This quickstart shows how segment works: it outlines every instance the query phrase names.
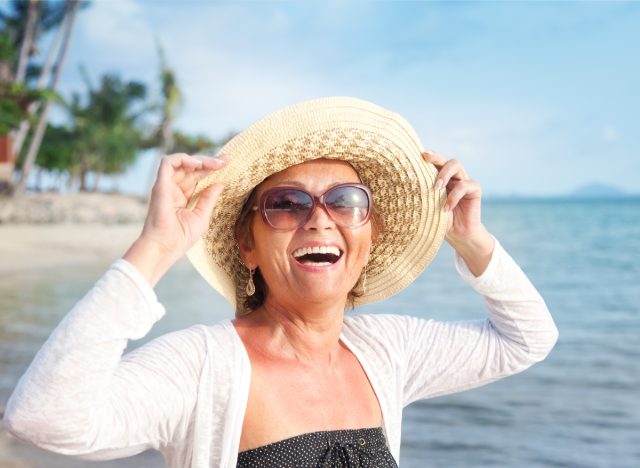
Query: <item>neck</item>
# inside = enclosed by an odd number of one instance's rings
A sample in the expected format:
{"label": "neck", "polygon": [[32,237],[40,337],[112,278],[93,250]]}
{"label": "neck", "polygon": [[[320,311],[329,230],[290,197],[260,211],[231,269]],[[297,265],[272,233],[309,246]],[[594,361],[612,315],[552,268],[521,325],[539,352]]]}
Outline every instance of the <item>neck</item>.
{"label": "neck", "polygon": [[332,364],[340,348],[339,341],[344,315],[345,303],[339,303],[331,305],[316,305],[307,303],[302,307],[295,308],[288,303],[287,307],[268,297],[264,305],[252,314],[256,314],[255,318],[264,326],[268,336],[266,351],[297,360],[303,363],[324,366]]}

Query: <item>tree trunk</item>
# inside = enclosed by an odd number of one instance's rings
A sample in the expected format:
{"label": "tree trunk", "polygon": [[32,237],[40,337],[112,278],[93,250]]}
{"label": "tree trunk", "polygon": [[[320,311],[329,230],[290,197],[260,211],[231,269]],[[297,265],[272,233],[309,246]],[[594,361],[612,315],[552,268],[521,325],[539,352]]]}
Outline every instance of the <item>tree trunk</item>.
{"label": "tree trunk", "polygon": [[[39,150],[47,123],[49,109],[51,105],[51,101],[47,101],[44,106],[37,125],[31,140],[28,151],[23,164],[20,178],[14,190],[14,196],[19,197],[25,192],[27,180],[30,172],[35,162],[37,154]],[[50,89],[54,90],[60,77],[69,46],[75,17],[79,6],[78,0],[67,0],[68,7],[66,14],[69,15],[68,20],[64,23],[65,33],[62,48],[59,55],[50,87]]]}
{"label": "tree trunk", "polygon": [[29,0],[27,22],[21,46],[16,70],[15,81],[17,83],[21,83],[25,81],[27,65],[33,45],[36,28],[35,29],[38,14],[37,7],[37,0]]}
{"label": "tree trunk", "polygon": [[85,168],[81,169],[79,179],[80,177],[80,184],[79,191],[82,192],[86,192],[87,190],[87,178],[88,172]]}
{"label": "tree trunk", "polygon": [[43,191],[42,184],[42,178],[43,170],[40,168],[39,168],[36,173],[36,190],[37,192],[41,192]]}
{"label": "tree trunk", "polygon": [[[54,59],[57,55],[61,42],[66,30],[66,24],[69,18],[65,17],[64,21],[60,26],[52,43],[49,49],[45,63],[37,83],[37,89],[43,89],[47,86],[47,82],[50,78],[53,66]],[[23,119],[18,129],[15,133],[15,138],[13,144],[13,153],[19,155],[30,127],[30,123],[28,119]],[[40,107],[40,102],[33,102],[28,107],[28,114],[35,115]]]}
{"label": "tree trunk", "polygon": [[162,157],[166,156],[174,147],[173,117],[170,115],[165,115],[161,124],[160,133],[161,139],[160,146],[158,149],[157,157],[153,157],[153,161],[150,168],[150,172],[147,184],[147,193],[149,194],[155,182],[161,161]]}

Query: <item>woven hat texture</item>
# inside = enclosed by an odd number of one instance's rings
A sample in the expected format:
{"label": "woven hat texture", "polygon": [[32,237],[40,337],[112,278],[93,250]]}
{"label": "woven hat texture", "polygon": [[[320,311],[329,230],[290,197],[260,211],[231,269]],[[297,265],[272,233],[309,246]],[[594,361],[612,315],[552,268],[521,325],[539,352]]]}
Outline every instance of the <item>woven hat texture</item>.
{"label": "woven hat texture", "polygon": [[374,201],[384,221],[384,230],[372,248],[367,267],[366,291],[356,300],[356,304],[372,303],[390,297],[409,285],[429,264],[442,242],[448,225],[448,213],[443,210],[446,194],[444,189],[434,190],[437,168],[422,159],[422,146],[412,127],[400,116],[366,101],[344,97],[332,97],[303,102],[280,110],[255,123],[229,141],[218,153],[232,156],[227,166],[199,182],[190,203],[192,207],[201,191],[215,181],[226,185],[212,212],[209,229],[188,253],[188,257],[203,277],[235,307],[237,316],[244,314],[245,286],[248,280],[248,269],[242,264],[234,235],[234,226],[244,203],[253,189],[267,177],[294,165],[318,158],[337,159],[349,162],[358,173],[363,183],[370,187]]}

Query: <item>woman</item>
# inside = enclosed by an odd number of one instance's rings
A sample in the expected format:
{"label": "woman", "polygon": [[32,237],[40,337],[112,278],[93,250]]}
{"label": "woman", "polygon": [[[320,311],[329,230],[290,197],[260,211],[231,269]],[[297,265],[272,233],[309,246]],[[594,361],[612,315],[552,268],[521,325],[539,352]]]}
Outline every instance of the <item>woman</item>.
{"label": "woman", "polygon": [[[432,152],[421,153],[418,137],[402,118],[367,102],[348,98],[330,98],[306,102],[282,110],[254,124],[227,144],[218,159],[174,155],[163,159],[142,234],[56,329],[16,388],[9,403],[5,423],[11,432],[49,450],[94,459],[106,459],[132,455],[150,447],[161,450],[169,466],[396,466],[399,457],[402,408],[415,400],[468,389],[522,370],[545,357],[556,341],[557,331],[543,301],[526,277],[480,222],[480,185],[470,180],[460,163]],[[445,235],[456,251],[457,270],[487,301],[489,319],[477,322],[441,323],[397,315],[344,316],[350,305],[382,300],[408,285],[428,264]],[[172,264],[185,253],[208,281],[236,307],[237,318],[211,327],[198,326],[164,336],[122,357],[127,340],[141,338],[164,312],[151,289]]]}

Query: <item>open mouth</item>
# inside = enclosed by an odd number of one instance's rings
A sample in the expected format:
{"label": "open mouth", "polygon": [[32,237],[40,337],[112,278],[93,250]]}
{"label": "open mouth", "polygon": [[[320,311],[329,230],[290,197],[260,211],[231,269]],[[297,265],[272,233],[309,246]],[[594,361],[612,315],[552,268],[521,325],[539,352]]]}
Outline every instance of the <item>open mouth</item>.
{"label": "open mouth", "polygon": [[299,263],[310,266],[327,266],[336,263],[342,255],[342,251],[334,246],[315,246],[311,247],[305,247],[298,249],[293,252],[293,256]]}

